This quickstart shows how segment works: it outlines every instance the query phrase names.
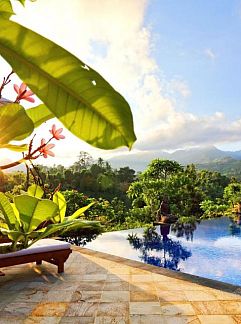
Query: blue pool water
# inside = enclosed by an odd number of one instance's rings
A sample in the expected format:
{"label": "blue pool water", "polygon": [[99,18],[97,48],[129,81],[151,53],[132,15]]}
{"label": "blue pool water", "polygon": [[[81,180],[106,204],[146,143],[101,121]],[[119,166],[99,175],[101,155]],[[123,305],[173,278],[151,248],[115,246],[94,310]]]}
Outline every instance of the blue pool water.
{"label": "blue pool water", "polygon": [[226,217],[216,219],[206,220],[196,225],[195,231],[186,230],[186,234],[182,231],[174,232],[171,227],[170,232],[164,241],[162,235],[160,235],[160,226],[156,227],[155,231],[146,233],[143,228],[128,230],[105,233],[98,237],[93,241],[86,244],[87,248],[155,265],[165,267],[170,269],[221,281],[241,286],[241,238],[240,227],[233,223]]}

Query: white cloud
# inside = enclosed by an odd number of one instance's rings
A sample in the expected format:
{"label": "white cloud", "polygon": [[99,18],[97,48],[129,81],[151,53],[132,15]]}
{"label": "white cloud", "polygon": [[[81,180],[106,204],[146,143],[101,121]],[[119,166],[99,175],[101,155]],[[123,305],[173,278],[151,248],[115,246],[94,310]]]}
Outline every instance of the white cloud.
{"label": "white cloud", "polygon": [[197,145],[210,145],[220,143],[240,141],[241,124],[241,120],[230,122],[222,113],[218,112],[215,114],[210,116],[198,117],[193,114],[173,111],[168,117],[159,127],[148,134],[143,139],[136,147],[140,149],[160,150],[165,149],[175,149],[194,146]]}
{"label": "white cloud", "polygon": [[190,96],[191,95],[191,91],[186,81],[178,79],[175,79],[170,82],[170,85],[173,91],[178,93],[184,98],[186,98]]}
{"label": "white cloud", "polygon": [[207,57],[211,60],[215,60],[217,56],[216,55],[212,49],[208,48],[207,47],[204,51],[204,53],[206,56]]}
{"label": "white cloud", "polygon": [[219,238],[214,242],[214,246],[221,249],[235,251],[236,248],[236,252],[237,251],[241,249],[241,238],[237,237],[231,237],[230,236],[226,237]]}

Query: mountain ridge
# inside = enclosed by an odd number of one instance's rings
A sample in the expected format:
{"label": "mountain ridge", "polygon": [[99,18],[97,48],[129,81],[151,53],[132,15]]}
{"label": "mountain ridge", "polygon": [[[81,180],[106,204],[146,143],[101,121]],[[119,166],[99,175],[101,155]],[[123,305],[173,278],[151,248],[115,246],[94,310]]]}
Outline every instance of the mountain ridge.
{"label": "mountain ridge", "polygon": [[198,165],[206,165],[219,162],[226,163],[232,163],[235,161],[240,161],[240,168],[241,166],[241,151],[223,151],[219,149],[214,146],[210,146],[206,147],[203,147],[187,149],[183,149],[177,150],[171,153],[163,151],[159,152],[131,153],[128,155],[122,155],[109,159],[108,161],[114,168],[118,168],[128,166],[133,169],[137,171],[143,171],[153,159],[158,158],[165,159],[174,160],[178,162],[183,165],[191,164],[192,163]]}

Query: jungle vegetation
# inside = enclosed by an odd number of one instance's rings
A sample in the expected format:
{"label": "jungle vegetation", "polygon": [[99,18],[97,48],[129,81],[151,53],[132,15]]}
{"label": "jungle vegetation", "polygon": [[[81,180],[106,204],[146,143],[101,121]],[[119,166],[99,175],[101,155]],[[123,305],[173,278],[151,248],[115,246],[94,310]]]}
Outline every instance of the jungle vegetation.
{"label": "jungle vegetation", "polygon": [[234,178],[229,178],[215,171],[199,170],[192,164],[184,167],[175,161],[158,159],[152,160],[146,170],[138,174],[134,170],[127,167],[115,169],[100,157],[96,162],[88,152],[80,152],[77,161],[67,168],[61,165],[50,167],[38,165],[31,169],[28,175],[22,172],[6,173],[0,173],[0,191],[6,192],[9,196],[19,194],[25,187],[34,182],[43,187],[46,192],[52,192],[58,187],[65,197],[67,204],[66,216],[70,215],[77,209],[94,202],[96,203],[85,213],[86,219],[99,221],[103,224],[106,231],[138,227],[152,223],[155,218],[156,213],[164,196],[168,197],[171,213],[177,215],[180,222],[198,220],[203,218],[230,215],[235,207],[241,200],[241,184]]}

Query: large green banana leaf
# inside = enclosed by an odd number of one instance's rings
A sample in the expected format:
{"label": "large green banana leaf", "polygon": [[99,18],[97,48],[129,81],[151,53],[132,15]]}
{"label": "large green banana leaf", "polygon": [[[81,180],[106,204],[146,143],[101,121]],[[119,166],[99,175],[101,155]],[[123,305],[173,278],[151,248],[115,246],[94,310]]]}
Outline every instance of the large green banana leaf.
{"label": "large green banana leaf", "polygon": [[10,0],[1,0],[0,3],[0,16],[4,17],[8,19],[9,18],[14,14]]}
{"label": "large green banana leaf", "polygon": [[26,195],[21,195],[14,197],[14,201],[15,205],[19,212],[20,219],[23,226],[24,232],[30,232],[35,230],[42,222],[47,221],[56,216],[58,209],[57,205],[53,202],[49,200],[44,200],[46,199],[41,200],[35,197]]}
{"label": "large green banana leaf", "polygon": [[66,220],[70,220],[68,221],[76,219],[80,216],[84,214],[84,212],[90,208],[91,206],[95,204],[95,202],[93,202],[89,204],[88,205],[78,209],[78,210],[74,212],[71,216],[67,217],[66,216]]}
{"label": "large green banana leaf", "polygon": [[37,198],[42,198],[44,194],[44,190],[39,186],[35,184],[32,184],[32,185],[28,187],[27,193],[29,196],[33,196]]}
{"label": "large green banana leaf", "polygon": [[2,144],[0,148],[5,148],[16,152],[20,152],[27,151],[29,146],[28,145],[28,144],[15,145],[13,144]]}
{"label": "large green banana leaf", "polygon": [[58,207],[58,215],[54,218],[54,222],[59,223],[64,221],[65,214],[66,212],[66,208],[67,206],[65,198],[63,194],[59,192],[56,192],[53,196],[53,201]]}
{"label": "large green banana leaf", "polygon": [[74,220],[65,221],[62,223],[56,224],[52,224],[47,226],[45,231],[41,233],[40,234],[37,238],[37,239],[32,242],[29,246],[33,244],[35,242],[41,239],[48,237],[53,234],[57,232],[65,231],[70,230],[76,228],[76,227],[85,229],[88,228],[99,228],[100,226],[99,222],[93,221],[86,221],[76,219]]}
{"label": "large green banana leaf", "polygon": [[41,104],[37,106],[26,110],[27,115],[28,115],[33,122],[35,128],[39,126],[46,121],[55,117],[53,113],[43,104]]}
{"label": "large green banana leaf", "polygon": [[25,235],[21,231],[15,230],[10,230],[5,228],[1,226],[0,227],[0,233],[2,233],[4,235],[8,236],[8,238],[16,243],[20,241],[25,239]]}
{"label": "large green banana leaf", "polygon": [[132,114],[129,106],[125,99],[116,91],[111,86],[104,78],[77,58],[64,49],[49,40],[30,30],[16,23],[0,17],[0,54],[12,67],[19,76],[46,105],[53,114],[76,136],[94,146],[104,149],[112,149],[121,146],[126,146],[130,148],[136,139],[134,132]]}
{"label": "large green banana leaf", "polygon": [[28,136],[33,132],[34,126],[33,122],[28,116],[24,108],[18,104],[7,104],[0,107],[0,147],[6,147],[6,144],[13,140],[20,139],[24,138]]}
{"label": "large green banana leaf", "polygon": [[19,225],[18,220],[15,215],[14,210],[9,201],[7,197],[1,192],[0,193],[0,210],[4,217],[4,219],[10,230],[17,229],[19,229]]}

